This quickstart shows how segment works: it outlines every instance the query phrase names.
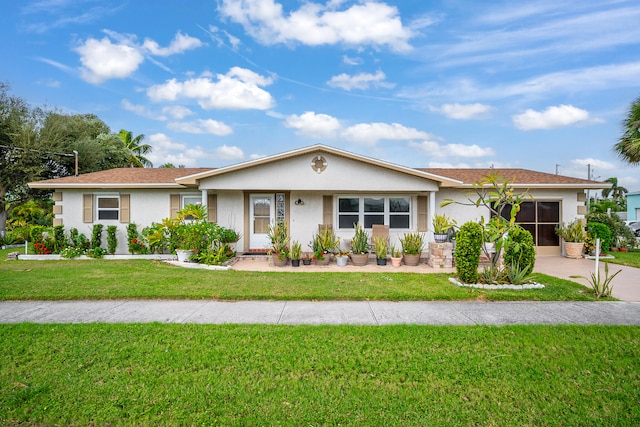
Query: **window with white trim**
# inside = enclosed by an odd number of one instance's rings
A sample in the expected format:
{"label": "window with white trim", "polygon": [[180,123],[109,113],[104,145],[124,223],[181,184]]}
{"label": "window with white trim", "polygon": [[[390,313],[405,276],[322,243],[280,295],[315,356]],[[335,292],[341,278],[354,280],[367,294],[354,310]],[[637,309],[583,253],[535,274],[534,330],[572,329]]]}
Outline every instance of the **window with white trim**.
{"label": "window with white trim", "polygon": [[97,220],[119,220],[120,201],[119,196],[96,196],[97,206]]}
{"label": "window with white trim", "polygon": [[198,194],[199,195],[183,195],[181,199],[181,208],[183,208],[186,206],[191,204],[196,205],[201,205],[202,203],[202,196]]}
{"label": "window with white trim", "polygon": [[338,197],[338,229],[353,229],[355,223],[360,222],[365,229],[371,229],[374,224],[380,224],[389,225],[389,229],[409,229],[411,222],[411,198],[407,196],[397,196],[391,197],[375,196],[357,197]]}

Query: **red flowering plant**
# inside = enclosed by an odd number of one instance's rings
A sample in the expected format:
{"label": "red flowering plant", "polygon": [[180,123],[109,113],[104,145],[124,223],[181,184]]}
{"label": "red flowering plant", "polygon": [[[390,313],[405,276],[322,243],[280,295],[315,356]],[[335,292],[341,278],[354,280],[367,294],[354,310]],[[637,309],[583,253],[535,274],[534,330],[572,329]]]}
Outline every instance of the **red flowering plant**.
{"label": "red flowering plant", "polygon": [[35,253],[40,255],[42,254],[46,255],[52,253],[55,246],[55,242],[51,239],[42,237],[44,236],[40,236],[35,239],[33,245]]}

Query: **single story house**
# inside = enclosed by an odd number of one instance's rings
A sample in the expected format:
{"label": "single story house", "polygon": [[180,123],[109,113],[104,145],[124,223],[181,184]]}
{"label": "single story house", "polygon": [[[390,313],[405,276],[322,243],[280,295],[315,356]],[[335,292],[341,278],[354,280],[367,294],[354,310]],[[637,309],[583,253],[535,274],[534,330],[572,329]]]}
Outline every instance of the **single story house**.
{"label": "single story house", "polygon": [[196,203],[206,205],[210,221],[237,231],[242,236],[237,245],[238,252],[263,251],[268,247],[267,227],[278,220],[287,223],[291,238],[301,242],[304,250],[319,226],[330,224],[345,246],[353,235],[353,224],[359,221],[369,232],[373,224],[388,224],[391,243],[398,243],[398,237],[410,231],[426,232],[428,242],[434,240],[430,222],[436,213],[444,213],[456,220],[458,224],[488,216],[487,209],[453,204],[441,208],[439,203],[448,198],[465,201],[474,183],[490,173],[496,173],[510,181],[516,190],[529,190],[535,199],[524,204],[517,220],[533,233],[539,254],[561,253],[560,242],[554,231],[558,223],[571,221],[586,214],[585,191],[606,188],[611,184],[520,169],[494,169],[410,168],[323,145],[315,145],[221,168],[122,168],[29,183],[31,188],[53,190],[55,225],[64,224],[66,231],[74,227],[89,236],[93,223],[118,226],[119,253],[127,253],[126,224],[136,223],[139,229],[171,216],[187,204]]}
{"label": "single story house", "polygon": [[631,221],[640,221],[640,191],[636,192],[632,192],[627,194],[627,215],[626,220]]}

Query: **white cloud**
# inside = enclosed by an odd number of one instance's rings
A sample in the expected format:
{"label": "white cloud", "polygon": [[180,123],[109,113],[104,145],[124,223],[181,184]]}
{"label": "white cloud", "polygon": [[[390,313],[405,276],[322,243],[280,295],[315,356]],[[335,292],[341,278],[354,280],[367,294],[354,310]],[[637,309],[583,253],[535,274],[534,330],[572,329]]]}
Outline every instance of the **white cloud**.
{"label": "white cloud", "polygon": [[158,56],[169,56],[175,54],[183,53],[184,51],[197,48],[203,45],[202,41],[196,38],[178,32],[168,47],[161,48],[158,43],[150,39],[145,39],[142,47],[148,51],[153,55]]}
{"label": "white cloud", "polygon": [[359,65],[363,63],[363,61],[361,58],[355,57],[350,57],[344,54],[342,58],[344,63],[348,65]]}
{"label": "white cloud", "polygon": [[166,106],[162,108],[162,112],[171,116],[176,119],[180,120],[188,116],[196,114],[188,108],[183,106],[175,105],[169,105],[171,106]]}
{"label": "white cloud", "polygon": [[163,84],[151,86],[147,90],[147,94],[153,102],[174,101],[178,99],[195,99],[202,108],[207,109],[252,109],[265,110],[271,108],[275,102],[269,93],[260,87],[271,84],[272,79],[239,67],[234,67],[225,75],[220,74],[216,75],[217,80],[211,77],[204,76],[187,80],[179,83],[175,78],[167,81]]}
{"label": "white cloud", "polygon": [[377,122],[379,123],[362,123],[351,126],[345,129],[341,134],[345,139],[368,146],[373,146],[380,140],[406,140],[425,139],[431,136],[427,133],[413,128],[409,128],[397,123],[390,124]]}
{"label": "white cloud", "polygon": [[577,123],[589,120],[589,112],[570,105],[561,105],[559,106],[552,106],[541,112],[530,109],[521,114],[515,115],[512,118],[515,127],[522,130],[549,129],[568,126]]}
{"label": "white cloud", "polygon": [[160,115],[150,110],[146,107],[141,105],[136,105],[132,103],[127,99],[123,99],[121,102],[121,106],[126,110],[134,113],[139,116],[155,120],[163,121],[167,119],[166,116]]}
{"label": "white cloud", "polygon": [[[165,48],[160,47],[155,41],[148,39],[141,45],[136,43],[135,36],[122,34],[108,30],[103,30],[107,36],[101,39],[89,38],[76,47],[75,51],[79,53],[82,66],[80,68],[82,78],[90,83],[99,84],[107,80],[117,78],[126,78],[133,74],[144,61],[146,55],[167,56],[183,52],[189,49],[197,48],[203,44],[200,40],[178,32],[169,46]],[[149,59],[166,70],[168,69],[153,59]]]}
{"label": "white cloud", "polygon": [[232,128],[222,122],[211,119],[201,119],[196,121],[184,122],[172,122],[167,125],[168,128],[175,131],[197,134],[211,134],[219,136],[225,136],[233,133]]}
{"label": "white cloud", "polygon": [[459,119],[463,120],[484,118],[492,109],[490,106],[478,103],[470,104],[463,104],[456,103],[452,104],[444,104],[440,107],[430,107],[431,110],[442,113],[447,117],[453,119]]}
{"label": "white cloud", "polygon": [[144,59],[143,55],[137,47],[126,44],[113,44],[109,38],[105,37],[101,40],[90,38],[75,49],[80,54],[81,68],[81,75],[84,80],[94,84],[100,84],[107,80],[115,78],[125,78],[131,75],[143,63]]}
{"label": "white cloud", "polygon": [[157,133],[147,137],[148,143],[153,146],[153,150],[150,154],[146,156],[154,165],[159,165],[167,163],[172,163],[176,165],[194,166],[198,157],[190,155],[188,150],[186,144],[176,142],[166,135],[162,133]]}
{"label": "white cloud", "polygon": [[343,89],[349,91],[352,89],[360,89],[362,90],[367,89],[371,86],[376,87],[392,88],[396,85],[384,81],[386,77],[385,73],[379,70],[375,74],[367,73],[360,73],[353,75],[349,75],[345,73],[332,77],[327,83],[328,86]]}
{"label": "white cloud", "polygon": [[215,149],[213,154],[215,158],[225,160],[240,160],[244,159],[244,154],[240,147],[223,145],[224,146],[219,147]]}
{"label": "white cloud", "polygon": [[598,181],[601,181],[609,177],[613,173],[619,169],[616,165],[610,162],[593,158],[583,158],[581,159],[572,159],[568,165],[563,165],[560,170],[561,175],[577,177],[583,179],[588,179],[589,166],[590,165],[591,178]]}
{"label": "white cloud", "polygon": [[412,31],[402,24],[397,8],[381,2],[370,1],[352,5],[341,10],[339,9],[343,2],[330,2],[325,5],[305,1],[298,9],[285,13],[281,4],[271,0],[223,0],[218,8],[221,14],[242,25],[247,32],[263,44],[291,43],[295,42],[311,46],[336,44],[386,46],[396,51],[406,51],[412,49],[408,41],[413,35]]}
{"label": "white cloud", "polygon": [[339,121],[334,117],[324,114],[317,114],[311,111],[307,111],[301,115],[291,115],[287,117],[284,123],[286,127],[296,129],[299,134],[315,138],[334,138],[341,126]]}
{"label": "white cloud", "polygon": [[410,142],[410,146],[417,148],[434,157],[439,158],[461,157],[464,158],[477,158],[495,155],[495,151],[489,147],[481,147],[475,144],[471,145],[457,144],[442,144],[439,142],[432,139],[428,139],[421,142]]}

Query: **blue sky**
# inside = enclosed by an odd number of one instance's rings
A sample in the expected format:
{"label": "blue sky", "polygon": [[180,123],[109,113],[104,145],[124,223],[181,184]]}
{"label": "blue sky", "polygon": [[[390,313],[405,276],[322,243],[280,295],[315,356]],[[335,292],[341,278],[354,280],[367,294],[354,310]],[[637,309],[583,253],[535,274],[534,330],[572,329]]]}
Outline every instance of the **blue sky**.
{"label": "blue sky", "polygon": [[640,169],[618,161],[611,148],[622,133],[621,123],[632,101],[640,95],[640,4],[636,1],[577,1],[479,2],[471,0],[411,1],[369,1],[191,0],[187,2],[138,0],[28,0],[4,3],[0,21],[0,80],[11,83],[13,93],[36,105],[57,107],[68,113],[95,113],[116,132],[123,128],[144,136],[154,150],[149,157],[156,166],[165,163],[218,167],[320,143],[411,167],[518,167],[587,178],[587,163],[592,165],[594,179],[616,178],[631,191],[640,191]]}

